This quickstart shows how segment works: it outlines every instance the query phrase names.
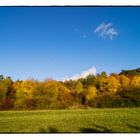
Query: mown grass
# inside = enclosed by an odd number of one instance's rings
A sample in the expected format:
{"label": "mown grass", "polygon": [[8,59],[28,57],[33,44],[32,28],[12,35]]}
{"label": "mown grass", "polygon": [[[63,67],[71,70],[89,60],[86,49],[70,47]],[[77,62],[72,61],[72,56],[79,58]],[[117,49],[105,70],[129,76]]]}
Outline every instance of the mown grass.
{"label": "mown grass", "polygon": [[119,108],[115,109],[91,109],[69,110],[52,110],[24,111],[0,111],[0,133],[91,133],[98,133],[103,132],[107,133],[126,132],[140,132],[140,108]]}

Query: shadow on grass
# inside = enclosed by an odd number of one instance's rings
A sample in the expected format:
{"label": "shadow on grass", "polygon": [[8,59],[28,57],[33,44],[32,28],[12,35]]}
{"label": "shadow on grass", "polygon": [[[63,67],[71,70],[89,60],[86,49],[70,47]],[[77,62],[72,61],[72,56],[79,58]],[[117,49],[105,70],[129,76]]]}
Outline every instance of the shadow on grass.
{"label": "shadow on grass", "polygon": [[127,124],[126,124],[129,128],[133,129],[137,132],[140,132],[140,127],[135,125]]}
{"label": "shadow on grass", "polygon": [[57,129],[56,129],[52,127],[48,127],[48,129],[40,128],[39,127],[39,132],[42,133],[58,133]]}
{"label": "shadow on grass", "polygon": [[[103,126],[95,125],[91,128],[87,128],[85,127],[86,128],[81,128],[80,131],[82,133],[107,133],[112,132],[112,130],[105,127]],[[41,128],[39,129],[39,133],[59,133],[57,129],[53,127],[49,126],[47,129]]]}
{"label": "shadow on grass", "polygon": [[112,132],[112,130],[105,127],[104,126],[94,125],[93,128],[81,128],[80,131],[82,133],[107,133]]}

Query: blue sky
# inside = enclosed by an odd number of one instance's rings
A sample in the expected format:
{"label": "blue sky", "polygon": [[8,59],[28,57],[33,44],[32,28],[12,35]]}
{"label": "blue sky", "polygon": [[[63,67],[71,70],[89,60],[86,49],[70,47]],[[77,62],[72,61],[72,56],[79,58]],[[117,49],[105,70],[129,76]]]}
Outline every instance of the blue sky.
{"label": "blue sky", "polygon": [[0,74],[7,76],[11,76],[13,80],[20,79],[25,79],[33,77],[38,80],[42,80],[48,77],[51,77],[55,79],[62,79],[82,72],[94,66],[97,72],[105,71],[108,73],[114,72],[118,73],[123,69],[131,69],[140,67],[140,55],[139,57],[140,49],[140,7],[0,7]]}

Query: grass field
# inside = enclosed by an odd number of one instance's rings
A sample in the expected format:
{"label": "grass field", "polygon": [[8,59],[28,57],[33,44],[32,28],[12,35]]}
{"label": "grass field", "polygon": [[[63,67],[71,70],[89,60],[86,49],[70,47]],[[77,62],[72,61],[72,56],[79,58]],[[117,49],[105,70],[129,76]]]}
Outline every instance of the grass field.
{"label": "grass field", "polygon": [[103,132],[109,133],[114,132],[140,132],[140,108],[119,108],[117,109],[95,109],[67,110],[59,110],[27,111],[1,111],[0,114],[0,133],[59,133],[63,132],[74,133],[86,133],[90,132],[94,133]]}

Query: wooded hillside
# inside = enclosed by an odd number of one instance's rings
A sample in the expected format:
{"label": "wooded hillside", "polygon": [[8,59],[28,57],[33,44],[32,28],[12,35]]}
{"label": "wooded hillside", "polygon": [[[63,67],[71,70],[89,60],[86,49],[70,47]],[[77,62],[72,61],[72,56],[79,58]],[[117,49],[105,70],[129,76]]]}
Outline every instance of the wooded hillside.
{"label": "wooded hillside", "polygon": [[62,82],[63,81],[58,81],[50,79],[40,82],[36,80],[32,79],[23,81],[18,80],[14,81],[9,77],[5,77],[2,75],[0,75],[0,110],[23,110],[46,109],[63,109],[68,108],[70,109],[77,108],[100,107],[98,108],[112,107],[110,108],[119,107],[135,107],[140,106],[140,68],[132,70],[123,70],[121,73],[117,74],[114,73],[107,76],[106,72],[102,72],[101,74],[97,74],[97,76],[92,75],[88,75],[85,79],[82,78],[77,80],[70,80]]}

